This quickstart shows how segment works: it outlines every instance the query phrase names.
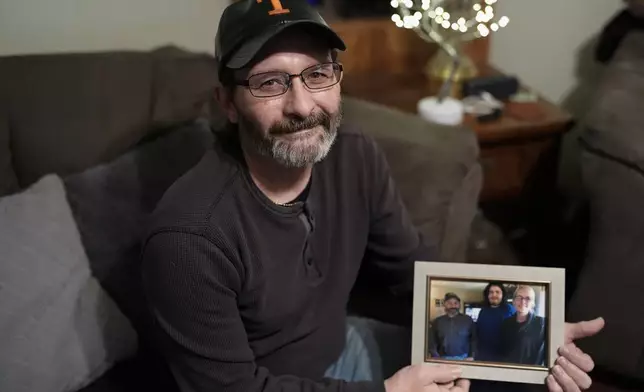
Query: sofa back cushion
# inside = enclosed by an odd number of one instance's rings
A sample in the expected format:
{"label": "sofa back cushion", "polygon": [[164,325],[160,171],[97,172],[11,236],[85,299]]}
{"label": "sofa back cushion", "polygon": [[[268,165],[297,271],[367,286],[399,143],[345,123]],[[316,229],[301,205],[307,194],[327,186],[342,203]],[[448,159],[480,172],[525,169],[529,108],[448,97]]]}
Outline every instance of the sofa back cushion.
{"label": "sofa back cushion", "polygon": [[582,136],[583,142],[591,148],[627,162],[644,171],[644,118],[641,111],[644,106],[644,32],[633,32],[624,38],[604,74],[598,88],[588,116],[585,121],[587,128]]}
{"label": "sofa back cushion", "polygon": [[140,271],[139,258],[141,238],[146,229],[148,215],[155,209],[157,203],[171,184],[198,162],[214,140],[211,130],[205,124],[196,123],[173,129],[155,138],[142,143],[116,159],[65,177],[64,182],[69,202],[88,256],[93,274],[133,324],[138,331],[144,330],[147,320],[145,306],[139,283]]}
{"label": "sofa back cushion", "polygon": [[[177,125],[208,113],[203,110],[213,98],[212,90],[215,84],[214,59],[210,56],[187,52],[175,47],[165,47],[149,52],[130,51],[12,56],[0,58],[0,84],[3,88],[6,102],[1,102],[9,132],[13,165],[20,187],[26,187],[45,174],[54,173],[65,175],[80,171],[115,158],[150,134],[156,133],[160,128]],[[2,126],[0,122],[0,153],[3,147]],[[0,169],[6,159],[4,154],[0,154]]]}
{"label": "sofa back cushion", "polygon": [[470,129],[429,124],[417,116],[410,116],[394,109],[351,97],[345,96],[343,100],[344,120],[357,124],[378,142],[388,161],[392,176],[395,181],[407,210],[429,246],[436,249],[439,260],[465,262],[470,230],[476,211],[477,202],[482,184],[481,168],[478,162],[479,147],[475,135]]}
{"label": "sofa back cushion", "polygon": [[5,58],[0,61],[0,76],[4,79],[1,84],[7,89],[9,98],[9,119],[14,167],[22,187],[29,185],[45,174],[51,172],[63,175],[94,165],[119,153],[145,134],[152,105],[150,91],[152,84],[152,66],[151,57],[135,53],[115,53],[111,54],[81,54],[20,56]]}

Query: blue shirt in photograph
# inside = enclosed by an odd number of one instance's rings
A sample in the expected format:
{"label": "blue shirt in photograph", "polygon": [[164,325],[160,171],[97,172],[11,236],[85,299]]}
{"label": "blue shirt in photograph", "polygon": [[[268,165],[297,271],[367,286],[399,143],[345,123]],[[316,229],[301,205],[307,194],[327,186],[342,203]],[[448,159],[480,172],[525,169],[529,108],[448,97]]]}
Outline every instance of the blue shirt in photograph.
{"label": "blue shirt in photograph", "polygon": [[516,311],[514,307],[508,303],[504,303],[496,307],[486,307],[480,310],[476,323],[476,327],[478,340],[478,347],[476,360],[498,362],[502,360],[501,331],[501,327],[503,320],[514,315]]}

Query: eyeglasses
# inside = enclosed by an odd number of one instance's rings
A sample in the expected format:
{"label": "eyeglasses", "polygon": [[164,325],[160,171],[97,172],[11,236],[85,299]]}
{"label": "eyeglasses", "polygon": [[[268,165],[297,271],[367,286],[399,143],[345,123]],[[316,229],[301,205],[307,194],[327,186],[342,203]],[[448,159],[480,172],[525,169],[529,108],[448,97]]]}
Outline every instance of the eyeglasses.
{"label": "eyeglasses", "polygon": [[265,72],[252,75],[246,80],[236,82],[237,85],[248,87],[253,96],[263,98],[279,96],[286,93],[290,87],[294,78],[299,77],[308,89],[313,91],[326,89],[339,83],[342,79],[343,69],[342,65],[334,62],[319,64],[306,68],[299,74],[289,74],[285,72]]}
{"label": "eyeglasses", "polygon": [[531,297],[515,296],[514,299],[519,302],[526,302],[530,303],[532,301]]}

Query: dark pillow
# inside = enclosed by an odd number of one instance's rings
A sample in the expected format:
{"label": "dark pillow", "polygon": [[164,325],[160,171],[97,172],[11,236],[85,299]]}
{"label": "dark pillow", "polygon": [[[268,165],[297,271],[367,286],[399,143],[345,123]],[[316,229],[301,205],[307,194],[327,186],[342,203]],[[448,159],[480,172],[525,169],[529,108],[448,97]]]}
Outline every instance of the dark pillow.
{"label": "dark pillow", "polygon": [[[216,61],[211,55],[190,52],[172,46],[161,48],[153,52],[155,61],[153,107],[151,120],[154,127],[181,123],[201,117],[211,117],[210,111],[215,104],[215,88],[217,84]],[[211,115],[218,116],[217,112]]]}
{"label": "dark pillow", "polygon": [[166,132],[153,140],[149,140],[113,161],[64,178],[69,202],[77,222],[93,273],[140,334],[146,323],[145,308],[139,281],[139,256],[140,240],[145,228],[147,216],[153,211],[158,201],[173,182],[198,162],[213,141],[213,136],[207,125],[195,124]]}

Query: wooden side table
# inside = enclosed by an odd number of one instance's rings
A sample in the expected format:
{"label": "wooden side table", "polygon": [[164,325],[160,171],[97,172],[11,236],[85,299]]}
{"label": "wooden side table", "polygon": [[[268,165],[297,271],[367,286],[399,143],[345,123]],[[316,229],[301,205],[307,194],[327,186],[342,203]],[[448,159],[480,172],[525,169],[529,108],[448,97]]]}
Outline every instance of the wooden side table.
{"label": "wooden side table", "polygon": [[[523,103],[507,102],[503,116],[499,119],[488,123],[480,123],[470,116],[466,116],[465,125],[473,128],[478,137],[481,150],[481,161],[484,172],[484,183],[480,201],[500,201],[517,198],[528,193],[534,197],[552,192],[556,183],[556,164],[561,137],[571,127],[572,119],[570,115],[550,102],[542,99],[537,102]],[[417,101],[429,95],[430,85],[422,74],[383,74],[356,73],[345,76],[342,87],[344,94],[396,108],[411,113],[417,114]],[[480,69],[482,75],[499,73],[494,68],[488,67]]]}

